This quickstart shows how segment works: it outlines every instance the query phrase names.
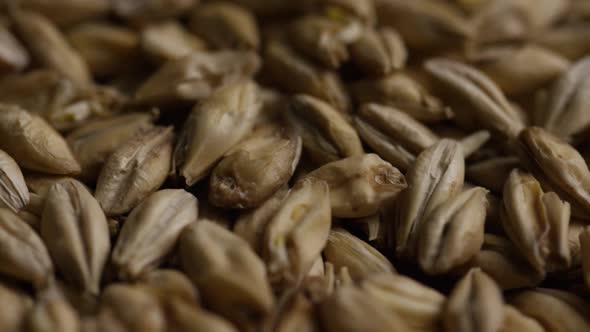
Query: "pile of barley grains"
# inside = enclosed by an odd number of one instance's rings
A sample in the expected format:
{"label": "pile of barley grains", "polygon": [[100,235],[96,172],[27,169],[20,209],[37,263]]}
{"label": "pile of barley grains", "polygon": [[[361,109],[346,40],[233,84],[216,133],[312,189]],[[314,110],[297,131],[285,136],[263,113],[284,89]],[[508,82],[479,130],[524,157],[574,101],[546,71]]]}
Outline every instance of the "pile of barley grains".
{"label": "pile of barley grains", "polygon": [[590,332],[590,114],[590,0],[0,0],[0,332]]}

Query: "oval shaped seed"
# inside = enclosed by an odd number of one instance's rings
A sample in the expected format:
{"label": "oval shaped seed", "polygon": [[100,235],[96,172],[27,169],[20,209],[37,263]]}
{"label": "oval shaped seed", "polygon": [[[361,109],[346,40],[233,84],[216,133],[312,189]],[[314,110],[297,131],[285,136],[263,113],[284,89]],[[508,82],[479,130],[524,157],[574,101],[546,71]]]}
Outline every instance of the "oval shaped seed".
{"label": "oval shaped seed", "polygon": [[[210,222],[203,221],[192,224],[183,231],[180,239],[179,250],[182,267],[201,292],[204,301],[215,310],[241,326],[257,326],[262,318],[270,313],[274,303],[274,299],[266,273],[264,264],[244,240],[220,226]],[[247,311],[250,315],[243,315]]]}
{"label": "oval shaped seed", "polygon": [[329,233],[331,222],[329,187],[325,181],[314,178],[306,178],[297,182],[283,202],[281,206],[267,226],[263,243],[263,257],[266,263],[271,281],[280,284],[294,284],[301,280],[309,270],[325,246]]}
{"label": "oval shaped seed", "polygon": [[299,161],[301,153],[301,138],[290,128],[272,125],[257,129],[244,141],[227,153],[212,172],[209,187],[209,199],[213,205],[230,208],[250,208],[259,206],[291,178]]}
{"label": "oval shaped seed", "polygon": [[436,79],[444,84],[445,90],[455,99],[470,106],[463,105],[453,108],[454,113],[459,117],[462,123],[466,123],[471,120],[471,124],[476,123],[487,129],[493,130],[509,138],[515,138],[524,127],[523,122],[496,84],[485,75],[473,67],[451,60],[435,58],[427,61],[424,68]]}
{"label": "oval shaped seed", "polygon": [[53,266],[46,247],[41,239],[33,229],[16,215],[8,209],[0,208],[0,273],[16,279],[32,283],[38,289],[46,287],[53,278]]}
{"label": "oval shaped seed", "polygon": [[505,231],[533,267],[542,272],[546,269],[548,264],[560,266],[565,268],[569,265],[570,255],[567,243],[567,231],[570,219],[570,204],[563,201],[553,192],[543,193],[540,185],[535,178],[528,174],[514,169],[506,182],[503,196],[505,217],[502,219]]}
{"label": "oval shaped seed", "polygon": [[479,269],[472,269],[460,280],[452,291],[448,298],[443,319],[445,330],[449,332],[454,331],[464,332],[469,331],[480,331],[491,332],[498,331],[502,325],[504,318],[504,303],[500,289],[492,279]]}
{"label": "oval shaped seed", "polygon": [[360,109],[357,116],[365,122],[373,127],[400,144],[409,151],[415,154],[418,154],[438,141],[439,137],[427,127],[422,124],[405,113],[393,107],[384,106],[376,104],[365,104]]}
{"label": "oval shaped seed", "polygon": [[464,180],[464,159],[461,147],[457,142],[447,139],[443,139],[420,154],[407,173],[408,188],[401,195],[399,202],[402,209],[398,209],[398,213],[395,219],[394,229],[396,230],[396,254],[401,255],[414,255],[418,231],[426,216],[440,204],[461,192]]}
{"label": "oval shaped seed", "polygon": [[[535,127],[530,127],[523,131],[518,139],[521,144],[521,156],[523,160],[533,173],[561,196],[571,203],[574,208],[574,213],[581,214],[575,210],[590,210],[590,171],[585,161],[580,154],[575,148],[541,128]],[[585,212],[579,216],[585,216]]]}
{"label": "oval shaped seed", "polygon": [[361,141],[353,127],[348,123],[343,115],[332,107],[327,103],[314,97],[306,95],[296,95],[293,99],[287,114],[288,118],[295,127],[302,138],[303,147],[306,152],[312,159],[318,163],[323,164],[343,158],[362,154],[363,152]]}
{"label": "oval shaped seed", "polygon": [[260,39],[256,19],[250,11],[243,7],[234,4],[230,2],[215,2],[202,4],[196,7],[193,11],[190,21],[190,27],[193,32],[202,37],[210,44],[217,48],[257,49],[260,43]]}
{"label": "oval shaped seed", "polygon": [[44,16],[35,12],[18,10],[12,16],[14,24],[20,35],[37,61],[45,66],[54,70],[62,74],[81,86],[88,86],[92,81],[90,72],[87,65],[82,58],[69,44],[66,39],[55,25]]}
{"label": "oval shaped seed", "polygon": [[342,267],[347,267],[352,278],[358,280],[376,273],[395,273],[396,271],[394,267],[389,260],[373,247],[343,229],[337,228],[331,230],[325,247],[323,251],[323,255],[327,261],[333,264],[335,269],[339,269]]}
{"label": "oval shaped seed", "polygon": [[18,164],[24,168],[36,171],[53,174],[78,174],[81,170],[80,165],[76,160],[63,137],[57,132],[44,120],[40,117],[32,114],[17,106],[0,104],[0,148],[13,157]]}
{"label": "oval shaped seed", "polygon": [[132,209],[147,196],[159,188],[164,182],[170,172],[173,146],[173,127],[156,127],[141,132],[114,151],[106,161],[97,181],[95,196],[106,214],[110,216],[124,214]]}
{"label": "oval shaped seed", "polygon": [[177,168],[178,173],[184,178],[187,185],[192,185],[205,176],[209,171],[223,156],[227,152],[247,135],[253,127],[262,107],[259,91],[256,83],[244,81],[224,86],[218,90],[203,103],[195,107],[187,120],[175,149],[173,168]]}
{"label": "oval shaped seed", "polygon": [[156,192],[147,197],[142,203],[135,207],[123,225],[112,253],[111,260],[120,278],[125,279],[136,279],[144,273],[155,268],[158,264],[174,247],[180,234],[184,227],[197,220],[198,212],[198,203],[196,197],[181,189],[165,189]]}
{"label": "oval shaped seed", "polygon": [[53,260],[66,280],[72,283],[76,288],[94,295],[98,294],[103,269],[108,257],[110,249],[110,241],[108,225],[106,218],[98,203],[85,186],[78,181],[72,179],[58,182],[51,186],[47,193],[42,216],[40,231],[41,236],[45,242]]}
{"label": "oval shaped seed", "polygon": [[395,70],[398,70],[404,67],[408,56],[406,46],[402,38],[396,30],[386,27],[375,29],[369,28],[362,31],[359,37],[350,46],[351,60],[368,75],[375,76],[383,76],[389,74]]}
{"label": "oval shaped seed", "polygon": [[422,269],[431,274],[439,274],[446,273],[466,263],[478,253],[484,241],[484,228],[487,204],[486,195],[488,191],[480,187],[474,187],[463,192],[441,204],[425,217],[423,222],[418,230],[417,249],[417,259]]}
{"label": "oval shaped seed", "polygon": [[29,192],[22,173],[16,161],[4,151],[0,150],[0,205],[9,208],[14,212],[18,212],[28,204],[30,199]]}
{"label": "oval shaped seed", "polygon": [[365,217],[377,213],[384,204],[394,199],[401,191],[407,187],[406,180],[401,172],[375,154],[364,154],[343,159],[329,163],[307,174],[304,178],[313,178],[326,181],[330,191],[330,203],[333,217],[356,218]]}

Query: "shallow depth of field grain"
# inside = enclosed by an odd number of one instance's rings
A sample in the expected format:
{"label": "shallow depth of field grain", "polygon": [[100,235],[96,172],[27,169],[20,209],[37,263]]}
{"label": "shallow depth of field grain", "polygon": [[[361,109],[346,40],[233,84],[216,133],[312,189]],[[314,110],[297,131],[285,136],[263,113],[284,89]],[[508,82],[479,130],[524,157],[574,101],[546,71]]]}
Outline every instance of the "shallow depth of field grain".
{"label": "shallow depth of field grain", "polygon": [[0,332],[586,332],[590,332],[590,119],[590,0],[4,0],[0,2]]}

